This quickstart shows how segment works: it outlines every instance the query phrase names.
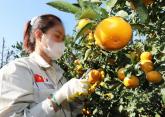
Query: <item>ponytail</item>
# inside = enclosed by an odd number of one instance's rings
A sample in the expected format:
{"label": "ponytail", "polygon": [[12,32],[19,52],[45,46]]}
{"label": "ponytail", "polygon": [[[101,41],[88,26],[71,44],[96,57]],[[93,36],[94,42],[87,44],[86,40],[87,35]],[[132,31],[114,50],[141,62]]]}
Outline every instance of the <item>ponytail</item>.
{"label": "ponytail", "polygon": [[30,22],[29,20],[25,26],[24,31],[24,33],[23,46],[26,52],[29,53],[33,52],[35,48],[35,40],[32,36],[32,27],[30,23]]}

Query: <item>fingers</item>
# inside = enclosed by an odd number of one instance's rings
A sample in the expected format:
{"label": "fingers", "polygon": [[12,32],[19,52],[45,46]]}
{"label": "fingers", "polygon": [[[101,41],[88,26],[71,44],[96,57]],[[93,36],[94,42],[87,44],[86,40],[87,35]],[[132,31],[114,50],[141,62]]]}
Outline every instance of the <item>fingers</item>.
{"label": "fingers", "polygon": [[87,89],[91,86],[90,85],[86,79],[82,79],[80,82],[80,86],[85,89]]}
{"label": "fingers", "polygon": [[79,89],[78,96],[83,96],[88,94],[88,90],[86,89],[81,89],[80,91]]}
{"label": "fingers", "polygon": [[82,83],[90,85],[90,82],[89,84],[88,79],[81,79],[80,83],[81,81]]}
{"label": "fingers", "polygon": [[81,84],[81,88],[84,89],[89,89],[89,85],[87,84]]}
{"label": "fingers", "polygon": [[88,80],[86,79],[80,79],[80,82],[84,83],[88,83]]}

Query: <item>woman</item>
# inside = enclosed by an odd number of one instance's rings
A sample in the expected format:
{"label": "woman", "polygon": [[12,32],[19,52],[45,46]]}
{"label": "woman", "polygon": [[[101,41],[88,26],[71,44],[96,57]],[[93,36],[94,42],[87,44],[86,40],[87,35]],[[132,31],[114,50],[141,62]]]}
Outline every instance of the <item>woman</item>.
{"label": "woman", "polygon": [[65,78],[62,76],[63,72],[61,68],[56,64],[52,62],[52,61],[60,58],[63,53],[65,47],[63,42],[65,34],[64,28],[60,19],[56,16],[49,14],[45,14],[47,15],[42,15],[35,18],[28,22],[25,28],[24,35],[24,49],[31,54],[27,57],[17,59],[4,66],[0,71],[0,117],[66,117],[75,116],[76,114],[73,109],[71,110],[70,106],[69,99],[78,93],[87,94],[89,86],[87,80],[83,79],[72,79],[67,82]]}

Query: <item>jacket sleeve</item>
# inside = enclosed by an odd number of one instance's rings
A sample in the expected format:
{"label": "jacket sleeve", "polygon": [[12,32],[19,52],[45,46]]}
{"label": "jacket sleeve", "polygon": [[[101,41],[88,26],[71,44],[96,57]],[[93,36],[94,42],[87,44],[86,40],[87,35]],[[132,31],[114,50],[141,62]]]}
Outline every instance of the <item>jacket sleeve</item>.
{"label": "jacket sleeve", "polygon": [[33,85],[32,74],[25,63],[20,60],[18,60],[12,62],[0,69],[0,116],[3,117],[10,117],[8,116],[17,117],[40,117],[38,116],[47,117],[56,116],[56,114],[53,108],[49,99],[46,99],[42,102],[38,104],[37,104],[31,108],[30,109],[30,104],[34,103],[34,96]]}

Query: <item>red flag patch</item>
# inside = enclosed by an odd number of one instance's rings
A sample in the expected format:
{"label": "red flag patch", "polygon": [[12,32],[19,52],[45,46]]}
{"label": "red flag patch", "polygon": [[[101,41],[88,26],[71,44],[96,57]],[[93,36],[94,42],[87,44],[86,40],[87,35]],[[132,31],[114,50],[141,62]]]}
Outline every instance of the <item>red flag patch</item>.
{"label": "red flag patch", "polygon": [[38,74],[34,74],[34,78],[35,82],[44,82],[44,78],[40,75]]}

